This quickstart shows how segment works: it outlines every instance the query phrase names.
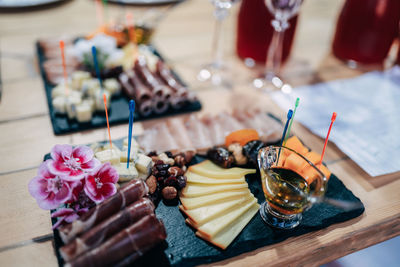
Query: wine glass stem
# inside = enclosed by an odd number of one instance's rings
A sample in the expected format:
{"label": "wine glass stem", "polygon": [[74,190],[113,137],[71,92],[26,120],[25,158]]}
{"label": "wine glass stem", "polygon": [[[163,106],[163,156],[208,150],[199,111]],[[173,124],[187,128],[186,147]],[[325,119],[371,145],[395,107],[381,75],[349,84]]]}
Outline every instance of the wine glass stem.
{"label": "wine glass stem", "polygon": [[216,68],[220,68],[222,64],[222,59],[223,55],[222,50],[222,46],[223,32],[222,30],[223,22],[226,17],[229,11],[225,8],[220,8],[216,7],[216,9],[214,13],[214,15],[216,19],[212,45],[213,63],[214,67]]}
{"label": "wine glass stem", "polygon": [[285,30],[289,27],[287,22],[281,22],[277,20],[272,20],[272,26],[274,27],[274,31],[270,45],[268,50],[265,68],[265,79],[270,80],[278,74],[281,66],[282,56],[282,50],[284,34]]}

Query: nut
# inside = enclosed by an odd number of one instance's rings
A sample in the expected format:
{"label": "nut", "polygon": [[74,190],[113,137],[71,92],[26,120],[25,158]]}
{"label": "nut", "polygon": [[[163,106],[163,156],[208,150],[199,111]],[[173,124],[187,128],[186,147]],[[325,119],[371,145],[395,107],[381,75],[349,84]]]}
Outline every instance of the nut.
{"label": "nut", "polygon": [[152,160],[154,163],[158,161],[159,160],[158,156],[151,156]]}
{"label": "nut", "polygon": [[151,175],[146,181],[146,183],[149,189],[149,193],[152,194],[156,191],[157,187],[157,180],[155,176],[153,175]]}
{"label": "nut", "polygon": [[177,196],[177,191],[175,187],[169,186],[167,186],[163,188],[162,193],[163,198],[167,200],[171,200],[176,198]]}
{"label": "nut", "polygon": [[163,154],[158,155],[158,158],[166,163],[166,164],[173,165],[175,164],[174,159],[168,157],[166,153],[161,153]]}
{"label": "nut", "polygon": [[180,167],[183,167],[186,163],[186,161],[183,155],[176,155],[174,159],[175,160],[175,164]]}
{"label": "nut", "polygon": [[195,151],[188,150],[188,151],[183,152],[183,155],[185,159],[186,163],[190,163],[194,156],[195,155]]}
{"label": "nut", "polygon": [[184,174],[184,172],[181,168],[174,166],[175,167],[170,167],[168,170],[169,175],[174,176],[180,176]]}
{"label": "nut", "polygon": [[247,162],[247,156],[246,158],[243,154],[243,147],[238,143],[234,143],[230,145],[229,144],[228,150],[233,153],[234,158],[237,165],[245,165]]}

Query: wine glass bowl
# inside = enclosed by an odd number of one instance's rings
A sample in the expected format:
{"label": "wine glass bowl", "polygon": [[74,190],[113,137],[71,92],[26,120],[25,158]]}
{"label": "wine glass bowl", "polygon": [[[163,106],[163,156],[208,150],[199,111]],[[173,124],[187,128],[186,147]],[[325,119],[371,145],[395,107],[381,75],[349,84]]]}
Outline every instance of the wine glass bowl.
{"label": "wine glass bowl", "polygon": [[258,89],[268,92],[274,89],[281,89],[284,91],[291,87],[287,84],[279,76],[280,66],[281,68],[283,39],[285,30],[290,27],[289,20],[298,13],[303,0],[264,0],[267,8],[273,16],[271,23],[274,31],[270,45],[267,52],[267,58],[264,72],[262,77],[257,78],[253,80],[253,86]]}
{"label": "wine glass bowl", "polygon": [[260,214],[263,220],[268,224],[276,228],[285,229],[290,229],[299,225],[301,221],[303,212],[308,209],[315,203],[321,202],[325,193],[328,179],[325,176],[314,164],[292,149],[281,146],[268,146],[260,150],[258,156],[258,162],[261,178],[262,187],[266,201],[260,206]]}

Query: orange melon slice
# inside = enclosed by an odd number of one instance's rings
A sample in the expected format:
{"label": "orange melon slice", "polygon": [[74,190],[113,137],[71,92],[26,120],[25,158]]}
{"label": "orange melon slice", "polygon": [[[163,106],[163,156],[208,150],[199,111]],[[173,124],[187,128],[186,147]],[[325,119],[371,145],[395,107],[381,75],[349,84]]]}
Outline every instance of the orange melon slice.
{"label": "orange melon slice", "polygon": [[[298,153],[303,155],[307,153],[309,151],[308,148],[304,147],[304,146],[299,139],[295,136],[294,136],[290,138],[289,138],[286,143],[285,146],[289,148],[290,148]],[[285,150],[286,154],[288,154],[287,150],[286,152]]]}
{"label": "orange melon slice", "polygon": [[298,172],[307,166],[307,162],[300,156],[294,153],[291,153],[286,159],[283,166],[294,171]]}

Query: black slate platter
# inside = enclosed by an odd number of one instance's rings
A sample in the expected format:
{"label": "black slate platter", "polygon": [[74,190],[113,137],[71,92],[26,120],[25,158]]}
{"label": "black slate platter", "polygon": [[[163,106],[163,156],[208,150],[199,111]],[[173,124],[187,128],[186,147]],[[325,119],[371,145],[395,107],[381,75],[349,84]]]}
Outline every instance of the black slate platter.
{"label": "black slate platter", "polygon": [[[87,123],[79,123],[75,120],[69,120],[67,116],[62,114],[56,114],[53,108],[51,98],[51,91],[54,85],[50,83],[46,76],[45,70],[43,64],[46,59],[43,51],[39,43],[37,41],[36,47],[40,70],[44,84],[49,110],[51,120],[54,134],[58,135],[97,128],[106,126],[106,119],[104,113],[97,113],[93,114],[92,121]],[[121,93],[119,95],[115,95],[111,100],[111,105],[109,113],[108,113],[110,125],[125,123],[129,122],[129,99]],[[170,108],[163,114],[152,114],[146,117],[142,116],[137,112],[135,112],[135,121],[145,120],[185,113],[197,111],[201,109],[201,103],[198,101],[188,104],[177,110]],[[163,58],[154,47],[150,46],[151,51],[163,61]],[[178,75],[173,70],[172,73],[178,81],[184,84]]]}
{"label": "black slate platter", "polygon": [[[325,204],[317,204],[303,214],[303,219],[300,225],[294,229],[290,230],[280,230],[272,228],[264,223],[258,213],[253,218],[240,234],[231,244],[226,250],[222,250],[203,240],[195,236],[194,230],[185,224],[185,217],[179,210],[178,205],[173,205],[165,203],[161,200],[156,209],[156,214],[164,223],[167,233],[167,237],[166,241],[147,253],[132,266],[193,266],[215,262],[230,258],[255,249],[280,242],[290,237],[299,236],[307,233],[325,228],[333,224],[343,222],[360,216],[364,211],[364,207],[359,199],[349,190],[345,186],[333,173],[328,183],[328,188],[326,196],[333,198],[360,203],[361,208],[346,212],[332,206]],[[259,174],[246,175],[246,179],[252,192],[261,204],[264,200],[264,197],[261,186],[259,175]],[[57,230],[54,230],[55,249],[59,264],[59,266],[63,266],[64,262],[59,253],[59,249],[63,244],[60,238]],[[190,164],[196,164],[206,159],[197,155]],[[122,146],[122,140],[115,141],[116,146]],[[51,158],[47,154],[45,159]],[[56,221],[52,220],[53,225]]]}

